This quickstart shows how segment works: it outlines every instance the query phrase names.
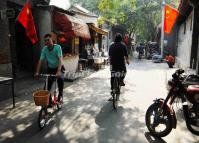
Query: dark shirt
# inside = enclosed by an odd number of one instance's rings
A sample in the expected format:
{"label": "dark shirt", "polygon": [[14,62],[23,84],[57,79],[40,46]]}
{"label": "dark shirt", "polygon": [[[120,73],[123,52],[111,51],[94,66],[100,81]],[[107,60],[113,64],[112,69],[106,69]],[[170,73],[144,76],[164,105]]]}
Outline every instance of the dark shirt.
{"label": "dark shirt", "polygon": [[119,42],[115,42],[112,44],[111,45],[109,49],[109,55],[111,58],[110,63],[112,67],[112,70],[125,70],[126,68],[125,64],[125,60],[124,57],[128,57],[127,49],[125,45],[123,43]]}
{"label": "dark shirt", "polygon": [[139,52],[143,52],[144,50],[144,46],[142,45],[140,46],[139,47]]}

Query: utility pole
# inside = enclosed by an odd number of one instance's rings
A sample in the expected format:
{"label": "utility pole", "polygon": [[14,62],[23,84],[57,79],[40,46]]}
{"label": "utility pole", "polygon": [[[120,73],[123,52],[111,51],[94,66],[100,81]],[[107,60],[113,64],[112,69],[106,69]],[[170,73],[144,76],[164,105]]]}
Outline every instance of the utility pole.
{"label": "utility pole", "polygon": [[163,59],[163,57],[164,43],[164,19],[165,11],[164,13],[165,9],[164,11],[165,7],[164,8],[165,4],[165,0],[162,0],[162,22],[161,35],[161,55]]}

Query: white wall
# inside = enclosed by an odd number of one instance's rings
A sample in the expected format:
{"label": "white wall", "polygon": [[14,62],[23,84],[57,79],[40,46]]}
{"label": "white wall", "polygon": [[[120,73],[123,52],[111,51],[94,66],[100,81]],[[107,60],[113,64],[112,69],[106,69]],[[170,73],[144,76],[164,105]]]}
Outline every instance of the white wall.
{"label": "white wall", "polygon": [[98,17],[91,17],[84,15],[82,15],[78,13],[77,12],[76,17],[81,19],[86,23],[94,23],[95,25],[96,27],[97,25],[97,21]]}
{"label": "white wall", "polygon": [[74,56],[68,57],[67,56],[63,58],[63,63],[67,74],[68,73],[75,73],[76,72],[78,67],[78,63],[79,57],[78,56]]}
{"label": "white wall", "polygon": [[[179,29],[178,34],[178,41],[177,54],[176,61],[179,67],[184,68],[189,68],[190,66],[191,49],[192,43],[192,35],[193,31],[191,30],[194,28],[190,29],[191,24],[193,24],[193,22],[191,22],[191,17],[193,13],[191,13],[189,17],[188,17],[184,23],[182,23]],[[184,33],[185,22],[186,24],[186,30]]]}

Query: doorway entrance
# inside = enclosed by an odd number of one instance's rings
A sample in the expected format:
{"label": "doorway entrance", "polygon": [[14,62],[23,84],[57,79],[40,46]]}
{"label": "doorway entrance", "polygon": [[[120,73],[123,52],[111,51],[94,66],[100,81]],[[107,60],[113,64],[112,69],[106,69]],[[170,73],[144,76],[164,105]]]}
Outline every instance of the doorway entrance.
{"label": "doorway entrance", "polygon": [[26,32],[23,26],[17,21],[17,17],[21,10],[23,6],[17,4],[12,2],[8,2],[7,5],[8,8],[13,8],[15,11],[15,18],[9,19],[10,45],[11,51],[11,55],[13,67],[13,73],[15,78],[18,78],[32,75],[34,71],[33,56],[33,46],[32,44],[26,35]]}

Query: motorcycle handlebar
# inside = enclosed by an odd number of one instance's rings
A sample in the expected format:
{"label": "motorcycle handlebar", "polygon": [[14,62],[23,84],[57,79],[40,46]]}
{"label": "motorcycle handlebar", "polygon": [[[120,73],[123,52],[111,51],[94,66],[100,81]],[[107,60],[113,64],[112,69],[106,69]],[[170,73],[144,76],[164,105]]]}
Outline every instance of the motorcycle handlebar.
{"label": "motorcycle handlebar", "polygon": [[185,72],[183,69],[180,69],[176,70],[176,73],[181,74]]}
{"label": "motorcycle handlebar", "polygon": [[179,69],[175,71],[175,72],[172,76],[174,79],[179,80],[183,80],[183,77],[180,75],[184,73],[184,70],[183,69]]}

